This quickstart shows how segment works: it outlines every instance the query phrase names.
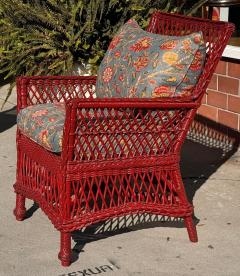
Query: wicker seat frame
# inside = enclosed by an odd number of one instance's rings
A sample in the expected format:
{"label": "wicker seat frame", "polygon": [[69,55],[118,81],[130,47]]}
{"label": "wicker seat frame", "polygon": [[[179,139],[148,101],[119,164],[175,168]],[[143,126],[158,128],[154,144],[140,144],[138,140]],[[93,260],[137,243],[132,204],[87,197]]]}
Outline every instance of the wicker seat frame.
{"label": "wicker seat frame", "polygon": [[224,22],[213,22],[208,20],[188,17],[178,15],[155,12],[152,16],[148,28],[148,32],[170,35],[183,35],[202,30],[207,48],[207,55],[204,69],[194,90],[192,96],[181,98],[135,99],[95,99],[95,89],[96,77],[50,76],[18,77],[17,82],[17,111],[31,105],[52,102],[66,102],[66,119],[64,127],[62,151],[59,155],[48,151],[28,138],[18,128],[16,137],[17,147],[17,174],[14,189],[16,193],[16,207],[14,211],[17,220],[22,220],[26,217],[25,198],[36,201],[61,235],[59,257],[63,266],[69,266],[71,262],[71,232],[87,226],[110,218],[137,213],[145,213],[165,215],[184,219],[190,240],[196,243],[198,239],[196,229],[192,219],[193,207],[188,201],[182,180],[179,165],[181,147],[185,139],[188,130],[226,44],[234,29],[232,24]]}

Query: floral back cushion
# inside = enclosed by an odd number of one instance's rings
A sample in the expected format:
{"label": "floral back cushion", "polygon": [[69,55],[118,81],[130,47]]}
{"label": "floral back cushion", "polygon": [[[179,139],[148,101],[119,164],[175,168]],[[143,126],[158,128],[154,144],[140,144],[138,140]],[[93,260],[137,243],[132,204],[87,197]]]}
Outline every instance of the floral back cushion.
{"label": "floral back cushion", "polygon": [[205,47],[201,31],[185,36],[168,36],[155,34],[147,32],[141,29],[135,20],[130,19],[120,30],[119,33],[115,36],[110,44],[107,52],[99,68],[98,73],[96,92],[97,97],[139,97],[143,98],[160,97],[181,97],[190,95],[201,73],[205,58]]}

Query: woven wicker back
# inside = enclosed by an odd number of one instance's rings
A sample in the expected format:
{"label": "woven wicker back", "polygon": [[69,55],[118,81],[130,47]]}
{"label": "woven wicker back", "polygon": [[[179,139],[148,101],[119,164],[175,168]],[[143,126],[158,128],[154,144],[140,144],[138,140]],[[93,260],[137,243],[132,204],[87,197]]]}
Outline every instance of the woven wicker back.
{"label": "woven wicker back", "polygon": [[232,23],[217,21],[210,21],[210,20],[184,16],[180,15],[163,13],[159,12],[155,12],[152,16],[149,25],[147,29],[150,32],[158,34],[180,36],[189,34],[198,31],[202,31],[206,47],[207,54],[204,68],[200,78],[193,92],[193,98],[200,101],[210,81],[218,62],[222,55],[224,49],[234,29],[234,25]]}

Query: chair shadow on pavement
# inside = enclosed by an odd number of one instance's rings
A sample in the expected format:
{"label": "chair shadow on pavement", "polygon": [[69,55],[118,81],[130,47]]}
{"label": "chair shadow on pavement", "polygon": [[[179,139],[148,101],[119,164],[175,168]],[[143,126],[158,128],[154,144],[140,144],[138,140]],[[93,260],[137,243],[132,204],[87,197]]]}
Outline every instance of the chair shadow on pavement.
{"label": "chair shadow on pavement", "polygon": [[181,172],[187,195],[190,202],[192,203],[195,193],[217,169],[229,159],[238,150],[240,143],[240,137],[239,132],[233,130],[225,126],[216,123],[202,116],[197,115],[188,134],[188,138],[184,143],[181,156]]}
{"label": "chair shadow on pavement", "polygon": [[33,216],[33,215],[39,208],[39,206],[35,201],[32,206],[27,210],[25,215],[25,219],[27,219]]}
{"label": "chair shadow on pavement", "polygon": [[5,131],[10,128],[14,125],[16,124],[16,106],[15,106],[10,109],[5,111],[0,112],[0,133]]}

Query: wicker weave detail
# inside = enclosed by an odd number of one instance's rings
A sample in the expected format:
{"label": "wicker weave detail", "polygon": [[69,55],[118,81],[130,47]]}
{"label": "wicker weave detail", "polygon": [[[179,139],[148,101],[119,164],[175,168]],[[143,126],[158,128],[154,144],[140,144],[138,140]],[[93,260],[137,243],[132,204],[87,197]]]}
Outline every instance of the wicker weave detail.
{"label": "wicker weave detail", "polygon": [[70,77],[66,76],[22,77],[17,80],[18,110],[34,104],[53,102],[66,102],[66,117],[63,134],[63,147],[60,155],[54,154],[41,147],[26,137],[18,130],[17,137],[17,177],[14,188],[18,198],[15,213],[21,220],[24,216],[24,197],[35,200],[61,234],[61,247],[59,255],[62,261],[62,265],[70,265],[70,232],[88,225],[111,218],[134,213],[152,213],[184,218],[190,240],[196,243],[197,239],[196,229],[192,219],[193,208],[187,199],[179,168],[180,151],[188,130],[199,106],[212,75],[230,36],[234,28],[232,24],[221,22],[213,22],[206,20],[156,12],[152,16],[148,30],[154,33],[170,35],[183,35],[202,30],[207,50],[207,55],[203,71],[194,89],[192,97],[180,98],[148,99],[95,99],[95,89],[96,77]]}
{"label": "wicker weave detail", "polygon": [[117,158],[130,158],[140,156],[155,156],[173,153],[175,147],[178,142],[177,137],[184,131],[183,127],[188,110],[179,109],[171,110],[144,109],[116,108],[96,108],[92,109],[95,115],[94,117],[88,116],[90,109],[84,108],[77,108],[75,118],[77,127],[74,136],[74,145],[73,160],[81,160],[85,161],[100,160],[109,160]]}

